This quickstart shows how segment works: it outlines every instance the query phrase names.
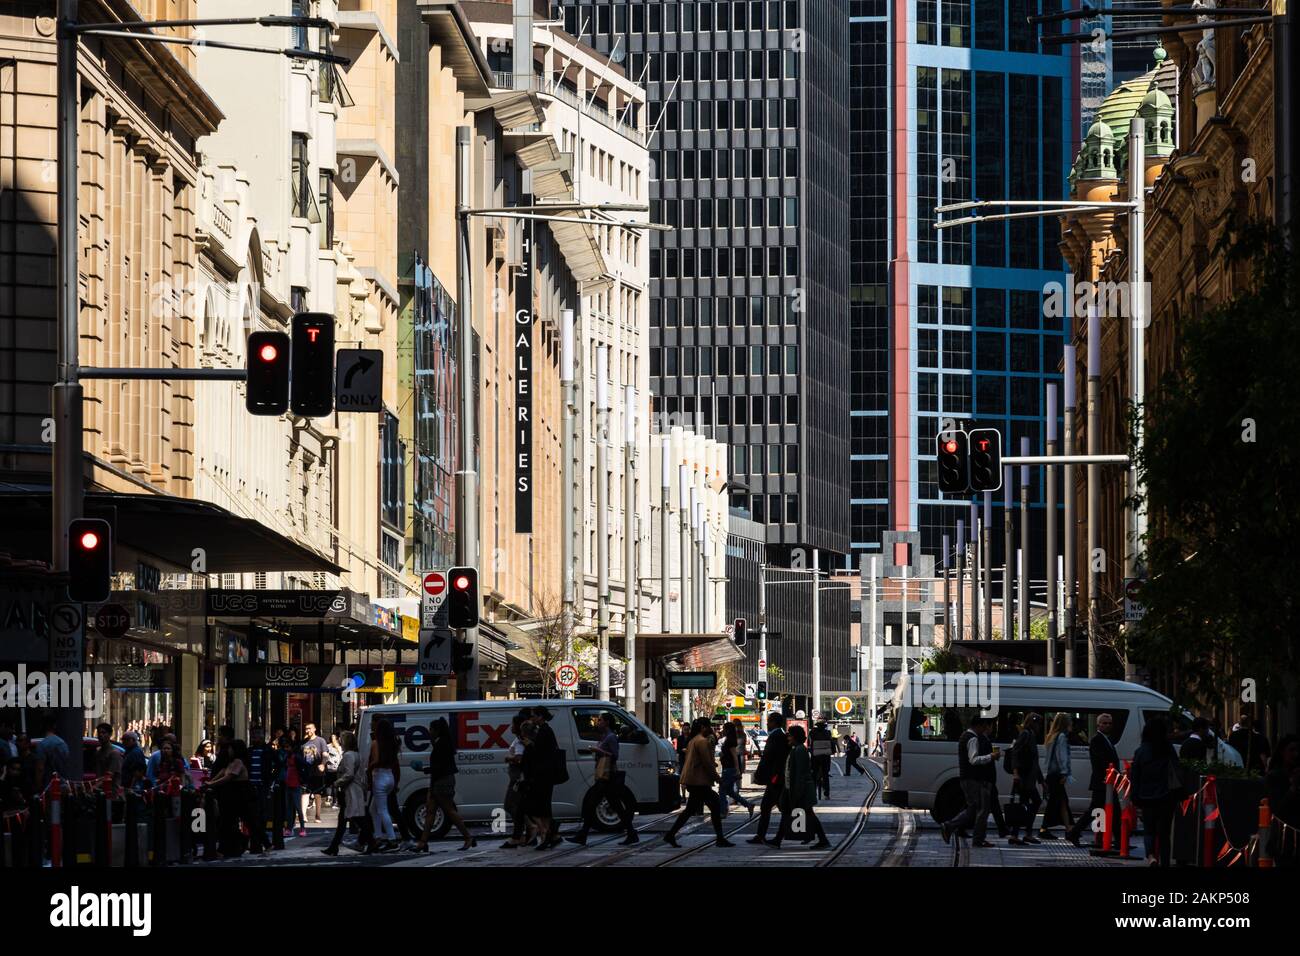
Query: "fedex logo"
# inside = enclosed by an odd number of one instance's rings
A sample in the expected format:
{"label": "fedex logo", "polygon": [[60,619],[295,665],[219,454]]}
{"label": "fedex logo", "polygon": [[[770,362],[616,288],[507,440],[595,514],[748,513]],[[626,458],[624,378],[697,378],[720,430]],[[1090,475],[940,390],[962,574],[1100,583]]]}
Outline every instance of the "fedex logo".
{"label": "fedex logo", "polygon": [[403,751],[422,752],[430,749],[430,736],[428,724],[439,716],[445,716],[455,737],[458,751],[484,751],[509,749],[507,734],[510,728],[510,719],[500,719],[493,713],[483,714],[475,710],[456,713],[426,715],[385,714],[393,723],[402,745]]}

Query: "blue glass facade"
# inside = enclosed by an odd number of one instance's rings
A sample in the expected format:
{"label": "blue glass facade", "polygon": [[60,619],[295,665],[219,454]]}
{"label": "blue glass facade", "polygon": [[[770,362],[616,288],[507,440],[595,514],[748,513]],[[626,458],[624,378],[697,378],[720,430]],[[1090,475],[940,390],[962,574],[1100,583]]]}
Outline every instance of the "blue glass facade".
{"label": "blue glass facade", "polygon": [[[945,418],[967,427],[996,427],[1014,452],[1026,436],[1035,452],[1043,450],[1045,385],[1055,380],[1065,338],[1059,320],[1042,316],[1043,289],[1065,278],[1056,219],[1020,219],[936,232],[934,206],[974,199],[1065,199],[1077,125],[1070,50],[1038,46],[1026,15],[1060,8],[1056,0],[908,0],[906,22],[886,0],[866,0],[851,5],[852,141],[854,145],[852,289],[854,344],[852,549],[857,553],[878,550],[881,530],[906,526],[921,531],[923,552],[938,555],[944,533],[954,533],[957,517],[968,517],[969,501],[940,498],[933,443]],[[1034,475],[1031,572],[1042,578],[1042,475]],[[892,413],[895,432],[905,426],[909,439],[908,462],[897,462],[885,438]],[[908,324],[907,367],[887,347],[904,315]],[[907,79],[906,102],[890,100],[888,79],[903,68]],[[908,276],[891,294],[889,276]],[[900,287],[908,298],[905,312],[898,301]],[[906,476],[906,483],[888,481],[890,474]],[[907,197],[893,195],[904,182]],[[906,249],[894,237],[906,235]]]}

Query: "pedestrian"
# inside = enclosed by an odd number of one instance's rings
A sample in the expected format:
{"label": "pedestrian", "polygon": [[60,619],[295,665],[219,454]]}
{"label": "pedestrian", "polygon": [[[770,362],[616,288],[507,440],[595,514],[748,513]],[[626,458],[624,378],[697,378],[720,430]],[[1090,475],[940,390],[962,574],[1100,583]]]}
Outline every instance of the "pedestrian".
{"label": "pedestrian", "polygon": [[525,750],[523,766],[524,776],[527,782],[527,812],[536,821],[539,843],[536,849],[542,852],[558,845],[562,839],[554,822],[552,802],[554,787],[569,780],[565,754],[559,747],[554,732],[550,727],[551,713],[545,706],[532,707],[533,742]]}
{"label": "pedestrian", "polygon": [[68,744],[57,734],[57,718],[52,714],[48,714],[42,722],[43,736],[35,745],[38,792],[43,792],[56,773],[62,780],[68,780],[68,772],[71,762]]}
{"label": "pedestrian", "polygon": [[1180,761],[1214,762],[1212,755],[1216,754],[1210,720],[1202,716],[1197,716],[1192,723],[1191,730],[1182,741],[1180,749]]}
{"label": "pedestrian", "polygon": [[191,765],[197,769],[205,770],[210,772],[215,759],[215,751],[211,740],[203,739],[196,748],[192,760]]}
{"label": "pedestrian", "polygon": [[[428,768],[430,783],[426,800],[424,822],[420,837],[414,848],[418,852],[427,852],[429,836],[433,821],[435,808],[440,809],[447,820],[458,829],[464,839],[464,844],[458,849],[466,851],[477,844],[459,812],[454,801],[456,776],[458,771],[456,755],[457,751],[447,720],[443,717],[437,717],[429,724],[430,742],[430,757]],[[424,769],[418,763],[414,769]]]}
{"label": "pedestrian", "polygon": [[[1035,712],[1030,712],[1025,717],[1017,737],[1008,754],[1013,779],[1011,792],[1012,804],[1007,807],[1006,820],[1009,827],[1008,844],[1013,845],[1038,845],[1041,841],[1033,836],[1033,824],[1041,803],[1040,790],[1043,780],[1039,757],[1038,738],[1042,731],[1042,716]],[[1019,835],[1022,827],[1024,831],[1023,840]]]}
{"label": "pedestrian", "polygon": [[6,719],[0,719],[0,758],[7,767],[9,761],[16,759],[18,755],[12,722]]}
{"label": "pedestrian", "polygon": [[223,725],[218,728],[214,754],[211,762],[206,768],[211,776],[223,770],[232,757],[232,750],[231,746],[235,737],[233,726]]}
{"label": "pedestrian", "polygon": [[609,713],[602,711],[595,716],[594,729],[598,739],[593,749],[596,757],[592,785],[584,796],[581,828],[567,840],[580,845],[585,845],[602,801],[606,801],[619,817],[626,836],[619,845],[631,845],[639,842],[639,836],[633,824],[635,805],[634,796],[626,789],[624,773],[618,769],[619,741]]}
{"label": "pedestrian", "polygon": [[298,837],[307,837],[306,821],[303,807],[302,792],[303,782],[306,775],[306,767],[301,753],[294,745],[290,736],[286,735],[280,738],[281,768],[280,781],[284,797],[285,815],[284,837],[293,835],[295,820],[298,824]]}
{"label": "pedestrian", "polygon": [[767,718],[768,738],[754,774],[754,783],[765,788],[760,801],[760,812],[757,833],[748,842],[756,844],[765,844],[772,808],[779,808],[784,816],[788,809],[781,803],[785,790],[785,774],[790,745],[785,731],[786,721],[784,714],[772,711]]}
{"label": "pedestrian", "polygon": [[324,784],[327,802],[331,806],[337,806],[335,786],[343,752],[339,734],[331,733],[326,749],[325,764],[325,777]]}
{"label": "pedestrian", "polygon": [[827,849],[830,845],[823,827],[814,810],[817,797],[816,771],[813,766],[813,759],[805,744],[806,735],[803,727],[797,725],[789,730],[790,747],[785,774],[786,798],[786,807],[777,836],[769,845],[780,849],[783,839],[796,832],[805,833],[800,843],[807,844],[816,836],[816,849]]}
{"label": "pedestrian", "polygon": [[250,738],[247,761],[251,793],[253,822],[250,834],[250,849],[256,852],[268,847],[268,816],[275,782],[278,778],[278,763],[275,749],[265,741],[264,730],[259,726],[252,726],[250,730]]}
{"label": "pedestrian", "polygon": [[157,754],[158,759],[155,765],[156,786],[163,794],[167,791],[172,781],[176,780],[181,788],[192,787],[193,783],[187,763],[179,752],[173,736],[169,734],[163,740]]}
{"label": "pedestrian", "polygon": [[720,798],[724,807],[728,807],[728,798],[747,809],[752,819],[756,808],[741,792],[743,757],[744,746],[741,735],[735,723],[726,723],[723,729],[723,739],[721,747],[721,773]]}
{"label": "pedestrian", "polygon": [[1051,832],[1051,828],[1058,825],[1064,826],[1068,835],[1074,824],[1066,786],[1072,780],[1071,763],[1070,715],[1059,711],[1054,718],[1045,743],[1047,753],[1046,796],[1042,822],[1039,832],[1040,839],[1057,839]]}
{"label": "pedestrian", "polygon": [[988,717],[977,713],[971,720],[969,728],[962,733],[958,741],[959,778],[966,803],[965,807],[954,817],[942,823],[942,835],[945,843],[950,841],[952,833],[973,824],[972,848],[989,848],[994,845],[986,840],[988,816],[991,812],[996,774],[996,761],[1001,752],[989,739],[988,732],[991,721]]}
{"label": "pedestrian", "polygon": [[95,753],[94,767],[97,782],[105,776],[110,776],[110,799],[121,783],[123,754],[112,742],[112,725],[106,722],[100,722],[95,729],[98,743]]}
{"label": "pedestrian", "polygon": [[157,784],[157,769],[161,754],[162,743],[171,736],[168,726],[157,724],[149,731],[150,743],[152,749],[146,764],[146,778],[150,787]]}
{"label": "pedestrian", "polygon": [[862,748],[856,733],[849,736],[845,743],[844,776],[849,777],[853,768],[863,775],[868,775],[865,769],[859,762],[862,752]]}
{"label": "pedestrian", "polygon": [[815,724],[811,734],[807,735],[811,750],[812,771],[815,779],[817,796],[829,798],[830,772],[833,757],[837,749],[833,733],[824,719],[818,719]]}
{"label": "pedestrian", "polygon": [[1076,846],[1080,846],[1080,839],[1083,828],[1092,824],[1098,810],[1105,810],[1108,772],[1111,766],[1118,770],[1122,764],[1110,735],[1114,719],[1110,713],[1101,713],[1096,720],[1096,731],[1089,742],[1090,775],[1089,780],[1090,802],[1087,812],[1079,817],[1067,832],[1066,839]]}
{"label": "pedestrian", "polygon": [[388,802],[388,795],[395,790],[400,780],[399,743],[392,722],[386,718],[381,718],[374,722],[367,766],[375,840],[369,849],[379,853],[398,848],[397,837]]}
{"label": "pedestrian", "polygon": [[337,856],[349,823],[356,821],[361,827],[362,837],[353,848],[359,851],[368,846],[370,841],[364,834],[369,832],[366,798],[365,775],[361,766],[355,733],[345,732],[341,735],[340,744],[341,754],[335,784],[335,791],[339,809],[335,832],[328,847],[321,851],[326,855]]}
{"label": "pedestrian", "polygon": [[701,811],[704,807],[708,808],[715,835],[715,845],[719,847],[730,847],[735,845],[725,838],[722,831],[723,808],[718,793],[712,788],[720,780],[714,755],[715,741],[710,720],[706,717],[700,717],[693,724],[682,774],[682,784],[686,788],[688,797],[686,805],[662,838],[670,845],[677,848],[676,835],[690,818]]}
{"label": "pedestrian", "polygon": [[1300,827],[1300,736],[1289,734],[1280,739],[1271,757],[1268,771],[1264,781],[1270,809],[1279,826],[1289,827],[1293,833],[1288,839],[1284,830],[1280,845],[1273,852],[1275,863],[1280,866],[1294,867],[1300,859],[1294,834]]}
{"label": "pedestrian", "polygon": [[1239,718],[1238,728],[1231,733],[1227,742],[1240,753],[1246,769],[1262,774],[1266,772],[1272,752],[1267,738],[1254,727],[1254,719],[1250,713],[1242,713]]}
{"label": "pedestrian", "polygon": [[317,731],[315,723],[306,724],[302,751],[306,774],[304,782],[304,795],[307,805],[314,808],[314,822],[321,823],[321,812],[325,789],[325,772],[328,743]]}
{"label": "pedestrian", "polygon": [[[229,744],[229,756],[225,766],[207,782],[206,787],[216,793],[219,807],[220,833],[219,842],[221,858],[239,857],[245,850],[244,829],[251,835],[254,828],[253,814],[254,794],[249,778],[247,746],[242,739],[234,739]],[[262,852],[259,844],[253,852],[258,854]]]}
{"label": "pedestrian", "polygon": [[1145,853],[1148,864],[1168,867],[1170,863],[1174,809],[1181,796],[1181,764],[1169,737],[1168,725],[1163,717],[1154,717],[1145,724],[1142,733],[1142,742],[1135,754],[1129,771],[1130,795],[1142,813]]}
{"label": "pedestrian", "polygon": [[139,745],[138,734],[134,731],[128,731],[122,735],[123,750],[121,772],[122,785],[124,789],[137,791],[141,789],[144,783],[147,765],[147,760],[142,749]]}
{"label": "pedestrian", "polygon": [[512,836],[502,843],[502,848],[512,849],[532,844],[535,833],[526,811],[525,782],[523,771],[524,754],[532,734],[531,711],[526,708],[515,715],[511,724],[512,740],[506,755],[508,778],[506,794],[503,804],[512,819]]}

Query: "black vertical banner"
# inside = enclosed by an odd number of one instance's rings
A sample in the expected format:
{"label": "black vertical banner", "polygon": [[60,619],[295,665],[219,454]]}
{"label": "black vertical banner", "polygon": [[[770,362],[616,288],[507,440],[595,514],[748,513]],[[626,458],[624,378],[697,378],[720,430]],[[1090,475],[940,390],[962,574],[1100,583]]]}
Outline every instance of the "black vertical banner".
{"label": "black vertical banner", "polygon": [[[533,286],[532,273],[533,233],[532,220],[522,219],[521,264],[515,275],[515,319],[514,326],[515,348],[515,533],[531,534],[533,530],[532,485],[533,467],[532,451],[533,321]],[[531,194],[522,194],[520,204],[528,208],[533,202]]]}

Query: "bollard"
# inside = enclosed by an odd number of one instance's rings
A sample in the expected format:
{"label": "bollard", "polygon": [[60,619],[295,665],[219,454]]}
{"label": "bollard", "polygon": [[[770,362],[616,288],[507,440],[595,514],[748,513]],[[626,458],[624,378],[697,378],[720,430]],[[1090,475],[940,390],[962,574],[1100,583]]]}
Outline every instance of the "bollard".
{"label": "bollard", "polygon": [[1260,802],[1258,824],[1258,848],[1257,866],[1263,868],[1272,868],[1274,864],[1272,853],[1272,814],[1268,798],[1263,798]]}
{"label": "bollard", "polygon": [[61,868],[63,847],[62,826],[63,807],[62,802],[62,783],[58,775],[54,774],[49,790],[50,850],[51,867]]}
{"label": "bollard", "polygon": [[1214,776],[1206,776],[1204,792],[1202,827],[1202,851],[1201,866],[1209,868],[1215,865],[1215,854],[1216,834],[1215,821],[1219,814],[1217,803],[1217,790]]}
{"label": "bollard", "polygon": [[124,792],[124,867],[136,867],[138,863],[139,844],[138,837],[137,810],[137,796],[133,789],[127,788]]}
{"label": "bollard", "polygon": [[285,849],[284,836],[284,818],[285,804],[284,797],[278,782],[272,785],[271,791],[273,834],[273,849],[280,850]]}

